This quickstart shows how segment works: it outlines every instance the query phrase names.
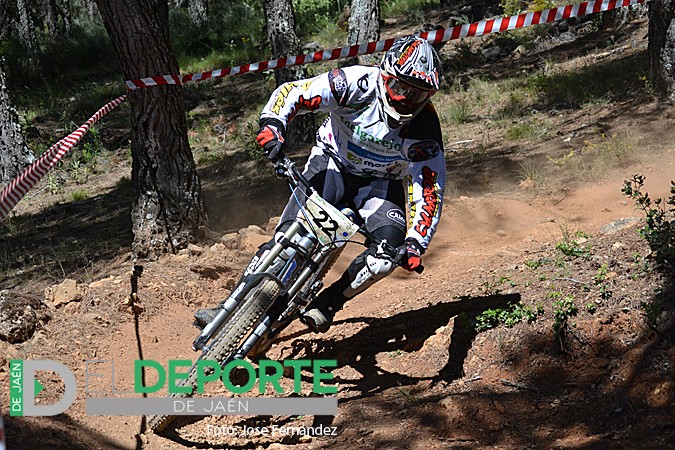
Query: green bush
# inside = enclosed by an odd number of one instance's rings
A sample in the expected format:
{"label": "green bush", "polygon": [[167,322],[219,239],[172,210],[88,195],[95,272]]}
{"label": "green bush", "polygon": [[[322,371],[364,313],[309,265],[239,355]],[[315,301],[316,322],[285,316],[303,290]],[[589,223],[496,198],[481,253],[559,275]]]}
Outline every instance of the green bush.
{"label": "green bush", "polygon": [[494,328],[502,324],[510,328],[523,320],[533,322],[544,311],[541,307],[534,308],[517,303],[515,304],[509,303],[507,308],[488,309],[477,316],[476,321],[475,330],[479,332]]}
{"label": "green bush", "polygon": [[341,2],[338,0],[293,0],[293,7],[296,19],[296,28],[298,36],[302,39],[311,36],[324,28],[330,23],[335,23],[337,19],[342,13],[342,7],[350,4],[345,1]]}
{"label": "green bush", "polygon": [[672,270],[675,257],[675,181],[671,181],[670,196],[666,201],[660,198],[652,201],[647,192],[642,193],[645,177],[637,174],[630,180],[625,180],[622,192],[633,199],[636,203],[636,208],[643,211],[646,216],[646,226],[639,228],[640,234],[646,239],[655,257],[657,262],[664,265]]}

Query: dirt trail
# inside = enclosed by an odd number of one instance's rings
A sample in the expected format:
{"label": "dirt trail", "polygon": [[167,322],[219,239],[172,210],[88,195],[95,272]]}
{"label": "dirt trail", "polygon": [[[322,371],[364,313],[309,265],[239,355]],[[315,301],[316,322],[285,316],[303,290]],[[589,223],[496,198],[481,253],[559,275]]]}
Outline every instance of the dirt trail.
{"label": "dirt trail", "polygon": [[[426,271],[420,276],[399,271],[347,305],[336,317],[336,324],[326,335],[313,335],[293,325],[267,355],[274,359],[305,356],[338,359],[340,412],[335,418],[241,417],[211,417],[184,429],[171,439],[145,432],[141,417],[87,416],[84,412],[85,359],[108,361],[89,368],[104,375],[100,382],[105,389],[113,363],[116,389],[132,389],[134,359],[194,359],[190,346],[195,334],[191,317],[195,307],[213,303],[226,295],[254,247],[268,237],[254,232],[246,234],[237,250],[219,244],[146,264],[136,290],[143,311],[136,316],[124,304],[132,289],[129,261],[121,264],[107,278],[91,283],[83,302],[58,309],[47,328],[18,350],[5,348],[4,358],[28,355],[32,358],[56,359],[74,369],[80,388],[77,401],[65,414],[51,418],[7,418],[8,448],[270,448],[474,448],[494,445],[470,419],[482,421],[499,439],[493,448],[522,448],[528,442],[578,448],[610,440],[593,430],[592,420],[603,421],[603,416],[553,432],[560,438],[528,437],[507,426],[509,394],[499,393],[499,387],[519,366],[492,365],[503,352],[493,339],[508,341],[503,330],[494,335],[464,335],[457,330],[456,317],[474,306],[459,298],[493,282],[503,274],[542,252],[546,245],[560,240],[563,227],[596,235],[600,228],[618,219],[639,216],[621,192],[622,181],[635,172],[647,174],[647,189],[652,197],[666,197],[675,159],[671,150],[658,164],[635,167],[557,198],[538,196],[527,190],[477,197],[446,198],[443,220],[431,249],[425,256]],[[253,439],[237,436],[226,439],[208,432],[210,425],[316,425],[321,419],[339,428],[338,438],[292,438],[280,436]],[[529,415],[544,428],[555,426],[552,411],[531,411]],[[60,388],[58,380],[44,379],[46,403]],[[665,398],[672,400],[673,382],[657,381]],[[336,268],[339,272],[359,249],[351,247]],[[518,286],[504,292],[506,296],[526,293]],[[535,401],[509,405],[527,410]],[[9,376],[4,368],[0,374],[4,386]],[[671,406],[661,413],[673,414]],[[228,395],[216,390],[211,394]]]}

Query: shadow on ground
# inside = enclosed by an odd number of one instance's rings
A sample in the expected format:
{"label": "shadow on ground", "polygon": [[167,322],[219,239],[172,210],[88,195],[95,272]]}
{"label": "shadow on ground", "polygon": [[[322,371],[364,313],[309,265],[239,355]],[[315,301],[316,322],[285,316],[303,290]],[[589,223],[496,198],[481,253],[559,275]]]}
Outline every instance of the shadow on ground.
{"label": "shadow on ground", "polygon": [[[395,421],[397,417],[405,416],[408,428],[412,419],[416,433],[395,432],[371,437],[368,442],[375,448],[418,448],[421,444],[419,430],[426,430],[424,444],[435,438],[443,448],[511,448],[640,449],[670,449],[675,441],[675,426],[672,420],[663,420],[675,414],[673,380],[673,337],[675,333],[675,290],[672,276],[666,282],[663,292],[653,298],[664,309],[659,321],[631,338],[604,334],[607,338],[576,339],[571,352],[562,352],[553,331],[543,333],[531,327],[516,340],[518,347],[504,346],[504,359],[508,361],[509,373],[521,376],[513,381],[501,379],[501,383],[473,381],[470,388],[463,389],[460,382],[435,394],[422,396],[428,389],[416,387],[421,378],[402,378],[377,368],[372,356],[378,352],[401,347],[401,343],[386,344],[387,339],[395,339],[394,322],[416,325],[406,331],[427,335],[459,311],[482,303],[484,308],[503,306],[505,298],[471,300],[462,307],[457,304],[443,304],[398,315],[366,329],[353,337],[336,343],[327,342],[320,354],[334,356],[338,346],[345,348],[351,357],[349,361],[364,377],[351,385],[366,399],[367,405],[348,399],[341,401],[341,415],[359,414],[362,421],[378,420]],[[460,328],[453,332],[449,364],[431,380],[451,382],[462,376],[462,364],[475,335]],[[338,443],[333,448],[348,448],[353,442]],[[404,394],[396,395],[386,389],[398,387]]]}
{"label": "shadow on ground", "polygon": [[36,449],[61,449],[86,450],[94,448],[109,449],[128,449],[128,447],[122,446],[111,439],[86,426],[73,420],[66,414],[60,414],[55,416],[45,417],[4,417],[7,448]]}
{"label": "shadow on ground", "polygon": [[129,252],[133,236],[131,229],[131,187],[124,185],[84,200],[55,205],[35,214],[16,216],[3,223],[0,232],[0,266],[2,273],[0,280],[0,289],[11,289],[25,283],[40,292],[47,285],[68,278],[76,278],[82,281],[92,281],[115,257]]}

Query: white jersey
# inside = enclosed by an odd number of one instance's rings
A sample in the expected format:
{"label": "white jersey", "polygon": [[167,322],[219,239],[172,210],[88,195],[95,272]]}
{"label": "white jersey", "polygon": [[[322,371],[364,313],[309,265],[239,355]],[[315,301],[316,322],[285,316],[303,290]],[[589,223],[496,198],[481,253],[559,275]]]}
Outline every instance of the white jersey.
{"label": "white jersey", "polygon": [[309,79],[285,83],[278,87],[261,113],[261,119],[271,118],[279,120],[286,126],[295,115],[318,111],[330,111],[329,115],[317,132],[317,143],[344,169],[359,176],[405,180],[408,184],[410,215],[407,236],[417,239],[425,249],[431,240],[441,214],[443,193],[445,182],[445,163],[439,119],[430,103],[411,122],[396,128],[389,128],[384,119],[381,102],[377,96],[377,85],[381,75],[379,67],[352,66],[334,70]]}

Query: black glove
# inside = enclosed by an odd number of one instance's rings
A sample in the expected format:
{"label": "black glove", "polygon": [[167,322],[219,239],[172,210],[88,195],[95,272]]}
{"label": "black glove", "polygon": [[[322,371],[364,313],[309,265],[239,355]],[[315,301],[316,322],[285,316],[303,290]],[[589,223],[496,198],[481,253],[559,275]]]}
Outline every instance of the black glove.
{"label": "black glove", "polygon": [[397,248],[401,267],[409,271],[416,271],[421,265],[421,256],[425,250],[416,239],[410,237],[405,240],[404,244]]}
{"label": "black glove", "polygon": [[275,160],[277,156],[280,152],[285,140],[284,138],[285,128],[282,122],[276,119],[270,118],[260,120],[260,129],[256,138],[257,143],[263,148],[268,159]]}

